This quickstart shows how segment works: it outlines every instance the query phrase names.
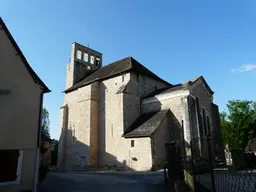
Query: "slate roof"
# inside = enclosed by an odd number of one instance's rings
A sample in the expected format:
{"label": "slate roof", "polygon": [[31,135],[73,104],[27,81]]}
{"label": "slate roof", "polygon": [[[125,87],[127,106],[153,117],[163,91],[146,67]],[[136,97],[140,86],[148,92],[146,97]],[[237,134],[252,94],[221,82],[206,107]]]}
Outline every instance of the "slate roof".
{"label": "slate roof", "polygon": [[203,81],[206,87],[211,94],[215,93],[212,91],[207,83],[203,77],[204,76],[200,76],[198,77],[197,77],[189,81],[182,83],[174,85],[171,85],[167,87],[160,89],[157,90],[144,97],[145,98],[147,98],[155,96],[161,94],[169,93],[177,90],[184,90],[188,89],[188,86],[191,85],[200,79]]}
{"label": "slate roof", "polygon": [[187,89],[188,85],[189,84],[183,83],[185,84],[179,84],[170,86],[160,89],[157,90],[144,97],[145,98],[147,98],[152,97],[156,95],[168,93],[178,90]]}
{"label": "slate roof", "polygon": [[97,70],[74,85],[66,90],[65,91],[66,93],[87,85],[99,80],[103,80],[111,78],[115,76],[117,76],[126,72],[131,71],[136,72],[134,73],[145,75],[166,83],[166,84],[171,85],[171,84],[165,81],[156,75],[137,61],[133,58],[131,57],[127,57],[123,59],[110,64],[103,67],[98,70]]}
{"label": "slate roof", "polygon": [[129,128],[125,132],[123,136],[126,138],[127,138],[148,137],[152,135],[156,130],[159,126],[167,114],[169,110],[169,109],[167,110],[163,110],[156,112],[152,112],[143,114],[136,119]]}
{"label": "slate roof", "polygon": [[42,86],[43,90],[44,93],[51,92],[49,89],[38,76],[33,70],[27,61],[25,57],[17,44],[11,34],[3,21],[1,17],[0,18],[0,30],[3,29],[11,42],[13,46],[17,52],[17,55],[19,55],[25,66],[28,71],[33,79],[35,83],[37,83]]}

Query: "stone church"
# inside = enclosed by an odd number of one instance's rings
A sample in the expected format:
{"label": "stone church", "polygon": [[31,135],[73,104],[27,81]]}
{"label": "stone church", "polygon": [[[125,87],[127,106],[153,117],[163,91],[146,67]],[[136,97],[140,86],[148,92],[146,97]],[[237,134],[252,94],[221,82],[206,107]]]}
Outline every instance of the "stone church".
{"label": "stone church", "polygon": [[213,103],[213,92],[202,75],[186,82],[174,85],[162,79],[130,56],[102,67],[102,53],[73,42],[70,61],[67,66],[66,87],[64,98],[64,104],[61,108],[60,112],[61,134],[59,144],[59,152],[58,167],[60,171],[81,171],[91,169],[115,169],[140,171],[155,170],[161,168],[166,159],[165,143],[177,142],[183,154],[190,157],[191,151],[190,143],[193,138],[197,141],[194,146],[196,154],[200,156],[204,154],[202,138],[209,134],[213,135],[214,141],[212,147],[216,150],[220,147],[217,139],[220,139],[219,116],[218,106]]}

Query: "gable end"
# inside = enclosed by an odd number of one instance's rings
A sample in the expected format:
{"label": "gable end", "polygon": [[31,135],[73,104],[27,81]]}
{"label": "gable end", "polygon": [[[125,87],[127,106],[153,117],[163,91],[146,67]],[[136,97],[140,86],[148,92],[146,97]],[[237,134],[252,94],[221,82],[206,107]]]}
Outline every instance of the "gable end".
{"label": "gable end", "polygon": [[51,92],[49,89],[37,75],[33,70],[27,61],[25,57],[19,47],[10,33],[8,29],[4,23],[1,17],[0,18],[0,30],[4,30],[4,31],[11,42],[13,46],[17,52],[17,55],[19,55],[26,68],[29,72],[35,83],[40,85],[42,88],[44,93]]}

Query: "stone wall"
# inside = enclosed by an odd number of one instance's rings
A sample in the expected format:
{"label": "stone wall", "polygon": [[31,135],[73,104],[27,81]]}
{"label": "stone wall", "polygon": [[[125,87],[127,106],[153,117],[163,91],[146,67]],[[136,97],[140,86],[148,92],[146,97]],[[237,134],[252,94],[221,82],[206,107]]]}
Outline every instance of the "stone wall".
{"label": "stone wall", "polygon": [[180,123],[181,125],[181,121],[184,120],[184,106],[183,101],[188,95],[189,94],[188,91],[184,90],[185,91],[177,91],[170,93],[166,95],[157,96],[149,98],[143,99],[141,109],[142,109],[142,113],[147,113],[152,111],[156,111],[166,109],[170,109],[171,111]]}
{"label": "stone wall", "polygon": [[117,93],[121,86],[125,85],[129,80],[129,74],[123,76],[119,76],[100,82],[100,101],[99,105],[100,109],[99,120],[99,128],[100,132],[99,137],[100,164],[101,167],[115,166],[118,162],[124,159],[117,159],[117,152],[124,144],[124,139],[121,137],[123,133],[123,101],[122,94]]}
{"label": "stone wall", "polygon": [[131,73],[129,73],[129,80],[126,87],[125,91],[122,92],[123,102],[123,113],[124,127],[124,131],[139,117],[140,113],[140,98],[139,93],[140,89],[139,84],[137,80],[137,74]]}
{"label": "stone wall", "polygon": [[[154,84],[144,86],[139,81],[139,76],[134,73],[127,73],[120,76],[115,77],[101,82],[100,87],[100,156],[100,167],[124,167],[124,162],[131,162],[131,157],[128,150],[130,145],[129,141],[121,136],[124,132],[139,116],[141,114],[140,109],[140,97],[150,93],[154,90],[154,85],[161,86],[165,86],[165,84],[156,81],[152,79],[147,77],[143,78],[143,83],[152,83]],[[148,163],[148,160],[143,160],[141,155],[139,162],[134,162],[135,169],[140,169],[140,162],[143,162],[143,164]],[[152,162],[150,165],[144,165],[148,167],[147,168],[152,166]],[[145,159],[148,159],[148,156],[145,156]],[[142,141],[142,146],[144,145]],[[130,167],[131,165],[126,166]]]}
{"label": "stone wall", "polygon": [[[198,105],[198,122],[200,117],[202,126],[200,131],[199,122],[197,128],[198,128],[197,133],[198,134],[194,136],[196,142],[195,144],[199,146],[199,148],[201,148],[201,153],[203,155],[208,156],[208,152],[207,145],[207,144],[205,139],[209,129],[213,139],[211,143],[212,151],[215,152],[215,135],[214,116],[216,112],[213,111],[212,104],[213,100],[213,96],[206,87],[205,83],[200,79],[199,79],[189,88],[191,96],[196,97],[197,97],[199,102]],[[207,116],[209,119],[209,126],[207,123]],[[203,112],[203,108],[205,111],[205,119],[203,113]]]}
{"label": "stone wall", "polygon": [[[67,66],[66,73],[66,89],[70,88],[72,86],[77,83],[82,79],[93,71],[98,70],[102,65],[102,54],[96,51],[86,47],[77,43],[72,43],[72,47],[71,51],[70,62]],[[93,62],[96,62],[96,56],[99,60],[99,63],[93,63],[95,64],[90,63],[90,57],[93,56],[95,57],[95,61]],[[77,54],[77,50],[81,51],[81,59],[78,59],[76,55]],[[84,57],[84,53],[88,54],[88,61],[85,61]]]}
{"label": "stone wall", "polygon": [[91,100],[90,106],[91,104],[90,117],[90,143],[89,147],[90,151],[90,167],[95,169],[99,168],[99,102],[100,104],[99,99],[100,99],[99,95],[100,83],[98,82],[94,82],[91,86]]}
{"label": "stone wall", "polygon": [[168,117],[165,117],[164,119],[153,135],[151,136],[152,140],[152,151],[153,165],[155,170],[163,168],[164,163],[166,162],[166,158],[165,143],[169,143],[173,140],[172,139],[171,135],[173,131],[171,128],[173,128],[169,125],[168,124]]}
{"label": "stone wall", "polygon": [[133,78],[137,78],[139,83],[139,94],[140,98],[142,98],[155,91],[158,89],[160,89],[169,86],[167,83],[157,80],[153,79],[153,78],[142,75],[133,74]]}
{"label": "stone wall", "polygon": [[194,83],[194,85],[189,88],[190,94],[191,95],[194,97],[200,98],[199,99],[199,109],[202,116],[202,109],[204,108],[206,112],[206,116],[209,116],[211,122],[212,110],[212,103],[213,97],[211,93],[209,93],[209,92],[204,84],[201,80],[198,80],[198,81]]}
{"label": "stone wall", "polygon": [[[126,139],[126,149],[128,153],[128,156],[126,160],[124,161],[126,162],[129,169],[137,171],[148,171],[152,169],[152,153],[151,142],[151,138],[147,137],[143,138],[136,138]],[[132,139],[134,142],[134,147],[131,147],[131,143]]]}
{"label": "stone wall", "polygon": [[[135,139],[137,144],[136,150],[129,150],[130,146],[130,141],[122,137],[125,130],[138,118],[141,113],[140,101],[142,97],[158,89],[165,87],[167,84],[153,79],[132,73],[126,73],[100,82],[96,82],[90,85],[78,89],[78,90],[70,92],[65,95],[65,103],[68,108],[68,112],[67,119],[62,122],[67,121],[66,127],[62,133],[62,140],[64,144],[60,145],[61,151],[58,157],[61,157],[65,170],[85,170],[90,167],[91,168],[105,167],[110,168],[118,168],[140,170],[146,170],[151,169],[152,165],[151,148],[151,144],[150,140],[144,139]],[[139,157],[139,161],[132,162],[131,151],[135,153]],[[146,151],[144,155],[138,155],[140,145],[142,152]],[[65,116],[62,113],[61,120]],[[149,154],[145,155],[147,151]]]}
{"label": "stone wall", "polygon": [[91,158],[89,150],[90,140],[90,134],[91,112],[91,85],[80,88],[81,89],[65,94],[64,102],[67,107],[67,114],[65,118],[63,118],[63,112],[61,112],[61,117],[62,121],[67,121],[66,125],[63,125],[61,136],[60,140],[64,141],[60,146],[64,146],[64,149],[60,150],[63,154],[59,154],[59,156],[62,156],[62,162],[64,162],[63,166],[63,170],[83,170],[87,169],[90,164],[90,158]]}
{"label": "stone wall", "polygon": [[170,113],[168,121],[170,121],[168,123],[171,128],[171,132],[173,136],[171,140],[176,140],[176,142],[180,142],[180,145],[182,149],[181,152],[183,156],[184,148],[184,143],[187,149],[187,155],[190,155],[190,143],[191,137],[190,128],[189,113],[188,98],[187,98],[189,94],[188,90],[178,90],[167,94],[157,95],[153,97],[144,99],[143,98],[142,103],[141,110],[142,108],[142,113],[147,113],[152,111],[156,111],[164,109],[170,109]]}

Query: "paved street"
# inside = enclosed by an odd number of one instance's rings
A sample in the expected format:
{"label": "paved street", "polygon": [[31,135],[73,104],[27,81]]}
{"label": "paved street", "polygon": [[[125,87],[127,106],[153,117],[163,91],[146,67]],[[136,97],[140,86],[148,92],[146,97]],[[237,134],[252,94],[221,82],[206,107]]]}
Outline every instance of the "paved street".
{"label": "paved street", "polygon": [[61,173],[49,172],[46,179],[44,181],[40,186],[40,192],[56,192],[60,191],[65,192],[78,192],[82,191],[91,192],[100,192],[104,191],[119,192],[148,192],[165,191],[164,184],[164,174],[161,170],[160,172],[135,173],[127,172],[128,173],[120,172],[96,173]]}

